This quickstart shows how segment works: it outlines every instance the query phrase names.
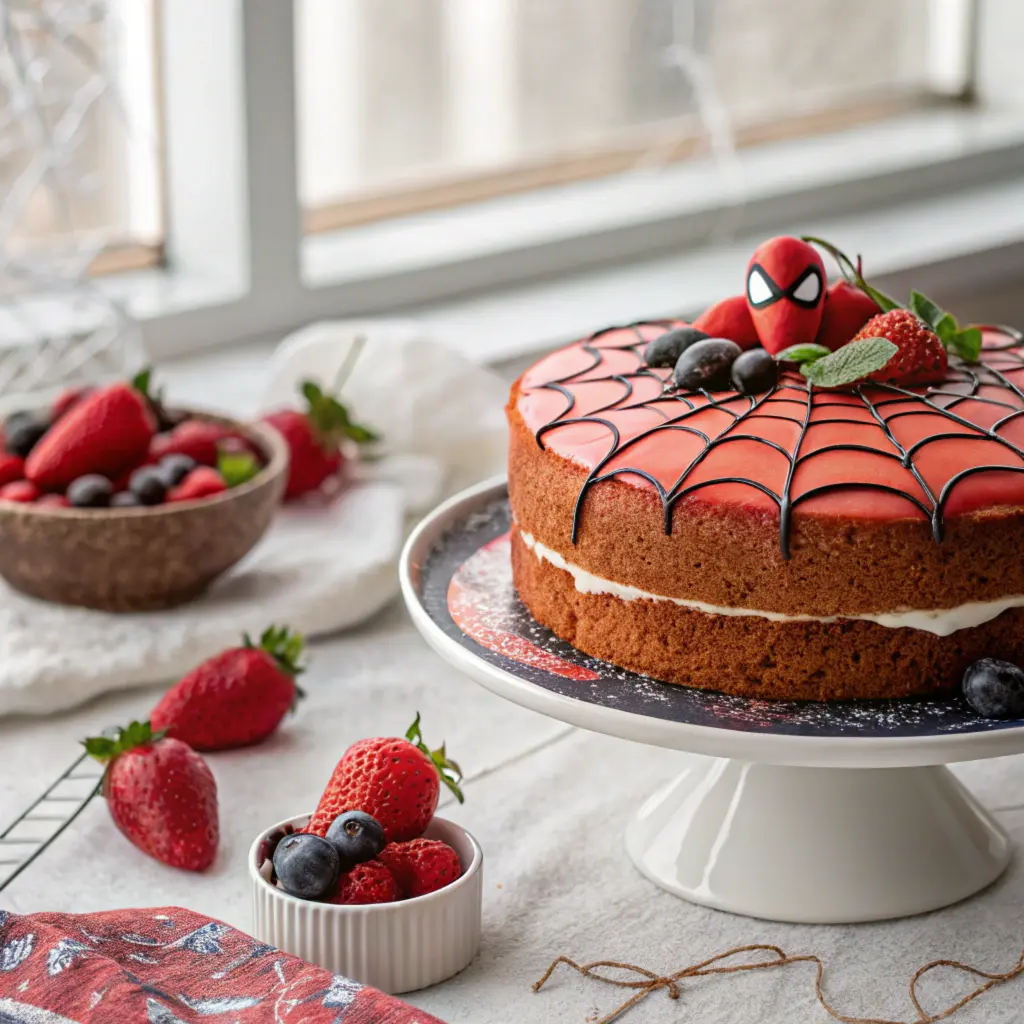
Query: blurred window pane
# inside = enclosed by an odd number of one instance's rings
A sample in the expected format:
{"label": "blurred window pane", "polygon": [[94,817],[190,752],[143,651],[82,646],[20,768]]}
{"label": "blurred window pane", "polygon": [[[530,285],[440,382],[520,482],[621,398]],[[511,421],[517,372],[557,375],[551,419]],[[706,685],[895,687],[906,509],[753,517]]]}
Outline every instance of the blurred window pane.
{"label": "blurred window pane", "polygon": [[300,195],[309,231],[561,181],[621,171],[645,161],[678,159],[698,149],[710,126],[741,141],[828,128],[901,109],[925,98],[928,0],[530,0],[297,0],[297,51]]}
{"label": "blurred window pane", "polygon": [[162,229],[160,182],[154,0],[4,0],[6,36],[0,48],[0,256],[16,260],[47,252],[90,252],[94,271],[149,265],[158,261]]}

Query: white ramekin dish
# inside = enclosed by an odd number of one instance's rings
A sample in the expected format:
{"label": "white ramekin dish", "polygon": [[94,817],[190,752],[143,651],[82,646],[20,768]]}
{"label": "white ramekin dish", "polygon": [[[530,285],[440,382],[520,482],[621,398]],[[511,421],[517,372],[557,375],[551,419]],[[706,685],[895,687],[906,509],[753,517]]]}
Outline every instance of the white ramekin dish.
{"label": "white ramekin dish", "polygon": [[463,873],[457,881],[436,892],[395,903],[368,905],[336,905],[298,899],[271,884],[260,872],[260,857],[270,836],[287,828],[301,829],[310,818],[309,813],[278,823],[257,836],[249,852],[248,861],[253,901],[253,935],[262,941],[330,971],[391,994],[414,991],[444,981],[468,966],[479,949],[482,913],[483,850],[471,834],[447,819],[435,817],[425,836],[444,841],[458,853]]}

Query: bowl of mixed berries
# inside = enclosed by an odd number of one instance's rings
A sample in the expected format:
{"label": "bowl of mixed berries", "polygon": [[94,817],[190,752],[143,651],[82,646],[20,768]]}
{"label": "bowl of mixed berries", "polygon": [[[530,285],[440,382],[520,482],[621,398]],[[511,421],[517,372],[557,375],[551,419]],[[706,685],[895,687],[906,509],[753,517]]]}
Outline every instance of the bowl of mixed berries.
{"label": "bowl of mixed berries", "polygon": [[275,429],[264,424],[247,424],[212,414],[166,408],[160,395],[151,393],[148,370],[130,381],[64,391],[49,407],[14,412],[3,421],[0,460],[0,575],[15,589],[40,599],[110,611],[146,611],[172,607],[199,596],[215,579],[249,552],[268,528],[287,484],[289,457],[286,442]]}
{"label": "bowl of mixed berries", "polygon": [[304,813],[272,826],[256,838],[250,850],[249,864],[253,898],[253,935],[266,942],[327,969],[389,993],[409,992],[441,982],[466,967],[476,954],[480,941],[483,855],[477,840],[454,822],[435,816],[441,785],[446,783],[460,799],[458,766],[448,759],[443,746],[431,752],[421,739],[418,717],[404,737],[364,739],[352,745],[339,760],[313,814]]}

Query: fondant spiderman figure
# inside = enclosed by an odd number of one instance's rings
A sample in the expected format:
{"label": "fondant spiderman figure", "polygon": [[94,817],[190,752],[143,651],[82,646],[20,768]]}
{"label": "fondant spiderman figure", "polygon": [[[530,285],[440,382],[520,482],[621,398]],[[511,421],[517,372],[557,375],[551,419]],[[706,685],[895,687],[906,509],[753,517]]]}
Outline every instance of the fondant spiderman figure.
{"label": "fondant spiderman figure", "polygon": [[792,345],[814,342],[821,324],[826,294],[826,277],[822,258],[813,246],[794,237],[782,236],[765,241],[754,253],[747,267],[745,295],[757,335],[765,349],[775,354]]}

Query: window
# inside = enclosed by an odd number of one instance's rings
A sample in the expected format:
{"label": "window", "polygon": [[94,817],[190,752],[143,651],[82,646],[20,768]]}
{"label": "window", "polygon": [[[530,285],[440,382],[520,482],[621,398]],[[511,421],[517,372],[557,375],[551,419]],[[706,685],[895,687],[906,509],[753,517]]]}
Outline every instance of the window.
{"label": "window", "polygon": [[[0,348],[54,331],[69,339],[88,327],[53,282],[68,283],[68,268],[91,267],[90,287],[114,322],[128,316],[155,360],[256,335],[273,336],[324,316],[434,316],[464,301],[458,335],[476,355],[527,343],[551,342],[599,324],[581,319],[680,312],[725,293],[716,268],[735,265],[718,251],[733,237],[841,215],[878,224],[881,207],[944,200],[998,184],[1007,194],[959,223],[942,248],[1008,245],[1024,203],[1015,199],[1024,160],[1024,102],[1014,41],[1024,33],[1024,5],[1012,0],[577,0],[0,0],[12,45],[0,46]],[[894,269],[925,256],[915,234],[888,232]],[[521,303],[510,322],[501,295],[547,286],[546,303]],[[476,297],[494,301],[492,322],[480,327]]]}
{"label": "window", "polygon": [[3,6],[5,37],[0,50],[0,248],[9,259],[26,260],[60,252],[92,253],[95,271],[142,266],[158,263],[162,230],[158,162],[159,153],[153,0],[111,0],[105,3],[46,2],[42,0],[11,0]]}
{"label": "window", "polygon": [[784,0],[415,0],[297,0],[300,195],[307,230],[316,231],[557,183],[625,171],[640,165],[681,160],[711,143],[722,147],[792,134],[824,131],[854,121],[880,117],[926,101],[930,96],[926,0]]}

